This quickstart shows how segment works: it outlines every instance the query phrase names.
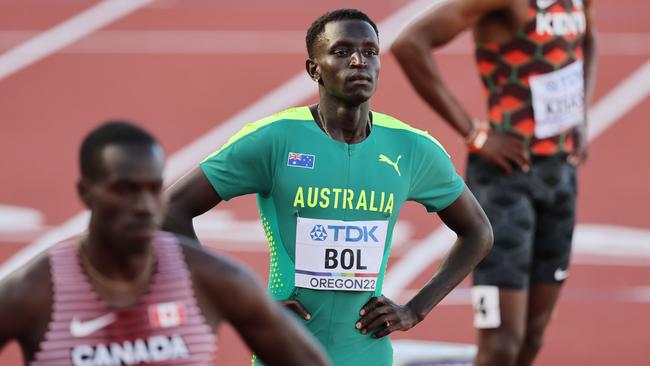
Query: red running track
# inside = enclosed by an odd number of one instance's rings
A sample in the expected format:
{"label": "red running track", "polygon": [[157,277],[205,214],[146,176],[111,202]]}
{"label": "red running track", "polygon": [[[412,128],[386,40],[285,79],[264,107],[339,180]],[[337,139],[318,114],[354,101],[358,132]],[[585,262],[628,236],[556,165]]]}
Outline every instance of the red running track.
{"label": "red running track", "polygon": [[[312,20],[326,10],[344,6],[361,8],[380,22],[403,6],[403,1],[333,1],[317,3],[283,0],[268,2],[257,0],[160,0],[117,21],[100,31],[0,81],[0,167],[3,179],[0,188],[0,204],[34,208],[43,213],[45,227],[56,227],[82,209],[73,189],[77,174],[76,155],[80,137],[97,123],[110,117],[127,117],[143,124],[159,137],[170,155],[245,108],[303,70],[302,35]],[[650,268],[646,265],[596,265],[575,263],[537,365],[645,365],[650,357],[650,340],[644,327],[650,323]],[[589,163],[580,172],[579,222],[616,225],[650,229],[650,220],[643,203],[650,202],[650,191],[646,189],[650,176],[648,143],[650,103],[645,99],[618,119],[614,125],[592,143]],[[595,2],[598,31],[603,33],[595,102],[649,60],[650,26],[644,19],[650,7],[644,0]],[[415,95],[389,54],[384,54],[380,89],[373,103],[375,109],[396,116],[430,132],[443,143],[462,172],[465,154],[456,137]],[[43,31],[97,3],[83,0],[59,0],[46,3],[26,0],[19,2],[0,1],[0,53],[20,43],[33,33]],[[209,37],[224,36],[226,41],[234,35],[223,31],[253,31],[286,37],[276,48],[255,54],[239,43],[199,44],[192,51],[173,41],[150,53],[128,51],[102,37],[117,31],[194,31]],[[400,338],[473,343],[472,308],[463,301],[439,306],[414,330],[394,336]],[[452,88],[474,115],[484,116],[483,94],[468,49],[461,41],[454,50],[437,58]],[[400,218],[413,229],[406,243],[391,258],[391,264],[397,263],[416,241],[427,236],[438,220],[415,205],[407,205]],[[219,365],[248,365],[248,351],[227,326],[220,335]],[[228,253],[250,265],[264,279],[268,262],[266,252],[243,251],[232,245],[223,247]],[[221,206],[219,211],[230,212],[237,221],[255,220],[257,211],[252,197]],[[45,228],[20,237],[0,236],[0,262],[23,248]],[[20,365],[19,350],[13,345],[0,352],[0,365]],[[418,288],[435,269],[435,263],[408,286],[407,291]],[[242,53],[227,53],[232,47],[240,47]],[[623,39],[635,39],[629,46]]]}

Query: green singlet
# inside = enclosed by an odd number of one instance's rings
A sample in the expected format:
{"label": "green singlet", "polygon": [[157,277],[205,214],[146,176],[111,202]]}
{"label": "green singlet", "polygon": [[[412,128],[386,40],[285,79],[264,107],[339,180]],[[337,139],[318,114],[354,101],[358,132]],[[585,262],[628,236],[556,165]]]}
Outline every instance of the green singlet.
{"label": "green singlet", "polygon": [[371,134],[358,144],[348,144],[331,139],[317,125],[308,107],[292,108],[247,125],[222,147],[204,160],[200,166],[216,191],[224,200],[250,193],[257,193],[260,215],[269,243],[271,256],[268,289],[275,300],[297,299],[311,314],[311,320],[302,322],[323,345],[334,365],[375,366],[392,365],[393,355],[389,337],[375,339],[355,328],[361,307],[373,296],[380,295],[391,244],[392,233],[400,209],[406,200],[418,201],[430,212],[445,209],[460,196],[465,186],[442,146],[426,132],[411,127],[389,116],[373,112]]}

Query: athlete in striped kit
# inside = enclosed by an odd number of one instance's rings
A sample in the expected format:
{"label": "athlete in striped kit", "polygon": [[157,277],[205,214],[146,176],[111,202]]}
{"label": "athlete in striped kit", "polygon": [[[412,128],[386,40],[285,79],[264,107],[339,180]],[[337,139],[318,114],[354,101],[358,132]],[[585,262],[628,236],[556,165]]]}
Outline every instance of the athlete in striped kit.
{"label": "athlete in striped kit", "polygon": [[254,278],[240,266],[228,260],[203,251],[198,243],[159,230],[165,205],[162,195],[163,152],[156,140],[144,130],[126,122],[109,122],[92,131],[83,142],[80,155],[81,177],[78,183],[79,196],[92,213],[87,234],[63,241],[0,283],[0,347],[12,338],[20,342],[26,365],[36,366],[215,365],[216,328],[221,321],[229,321],[259,357],[273,365],[327,365],[325,359],[312,337],[270,300]]}

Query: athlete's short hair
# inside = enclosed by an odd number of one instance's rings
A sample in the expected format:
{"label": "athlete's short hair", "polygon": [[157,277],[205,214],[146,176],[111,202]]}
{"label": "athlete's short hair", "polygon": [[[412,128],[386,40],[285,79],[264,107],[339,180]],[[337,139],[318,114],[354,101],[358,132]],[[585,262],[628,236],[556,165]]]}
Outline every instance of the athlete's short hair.
{"label": "athlete's short hair", "polygon": [[359,20],[367,22],[371,25],[378,37],[379,37],[379,32],[377,26],[370,18],[370,17],[361,11],[356,9],[347,9],[338,9],[324,14],[314,21],[308,29],[306,37],[306,46],[309,57],[312,58],[313,54],[314,45],[324,30],[326,24],[331,22],[345,20]]}
{"label": "athlete's short hair", "polygon": [[81,145],[79,158],[81,175],[84,178],[95,180],[101,178],[103,173],[103,165],[101,159],[101,154],[105,146],[114,144],[119,145],[142,145],[149,146],[158,144],[157,140],[149,133],[140,127],[131,122],[122,120],[111,120],[102,124],[90,132],[84,139]]}

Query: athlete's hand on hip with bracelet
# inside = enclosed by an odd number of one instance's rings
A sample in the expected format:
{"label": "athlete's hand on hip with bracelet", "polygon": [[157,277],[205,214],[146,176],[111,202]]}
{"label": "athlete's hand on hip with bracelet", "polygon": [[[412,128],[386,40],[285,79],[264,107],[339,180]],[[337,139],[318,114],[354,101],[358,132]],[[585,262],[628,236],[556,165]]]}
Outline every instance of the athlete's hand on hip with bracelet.
{"label": "athlete's hand on hip with bracelet", "polygon": [[524,147],[524,143],[522,139],[513,135],[502,133],[493,129],[489,129],[487,139],[482,147],[477,153],[491,163],[498,165],[505,170],[508,175],[512,173],[513,169],[513,165],[526,172],[530,169],[530,156]]}
{"label": "athlete's hand on hip with bracelet", "polygon": [[381,338],[397,330],[405,331],[416,325],[419,321],[414,311],[405,305],[399,305],[382,295],[382,296],[372,298],[364,305],[360,311],[361,318],[356,324],[356,328],[363,334],[375,332],[372,336],[374,338]]}
{"label": "athlete's hand on hip with bracelet", "polygon": [[282,301],[278,301],[287,308],[299,315],[302,319],[306,320],[310,320],[311,319],[311,315],[301,303],[297,300],[286,300]]}

